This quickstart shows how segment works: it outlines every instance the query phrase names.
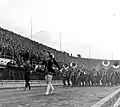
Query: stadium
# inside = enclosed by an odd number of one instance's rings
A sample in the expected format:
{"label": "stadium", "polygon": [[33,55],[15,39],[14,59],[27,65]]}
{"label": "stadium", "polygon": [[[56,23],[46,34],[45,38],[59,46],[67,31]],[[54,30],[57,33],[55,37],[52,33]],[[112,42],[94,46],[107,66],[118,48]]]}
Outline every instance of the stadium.
{"label": "stadium", "polygon": [[120,107],[120,52],[119,48],[120,44],[119,37],[120,39],[120,5],[119,7],[120,1],[119,0],[113,1],[115,0],[0,0],[0,107]]}
{"label": "stadium", "polygon": [[[13,63],[9,66],[14,69],[20,68],[20,67],[25,59],[29,57],[30,60],[32,65],[35,67],[35,66],[40,64],[40,63],[44,58],[44,51],[49,51],[53,53],[59,64],[61,66],[64,64],[70,65],[71,61],[72,62],[78,63],[77,64],[78,69],[84,69],[86,73],[88,71],[94,72],[92,71],[96,72],[94,73],[100,72],[102,71],[101,75],[102,77],[103,71],[107,73],[109,72],[110,73],[117,72],[119,76],[120,69],[119,66],[120,61],[118,60],[109,60],[93,59],[70,56],[71,55],[65,53],[52,48],[46,46],[37,42],[31,40],[22,36],[5,29],[1,28],[0,29],[0,48],[1,52],[0,53],[1,56],[0,61],[0,68],[3,69],[1,68],[5,69],[7,65],[7,63],[13,60]],[[5,71],[9,73],[1,72],[5,80],[9,78],[7,77],[11,78],[10,75],[11,74],[14,74],[12,70],[12,73],[10,73],[8,72],[10,71]],[[23,79],[21,75],[20,77],[16,78],[15,76],[16,80]],[[36,79],[35,76],[36,75],[33,75],[33,79]],[[18,73],[19,74],[20,71],[19,71],[15,73]],[[41,78],[43,78],[42,76]],[[58,79],[57,77],[56,79]]]}
{"label": "stadium", "polygon": [[[34,41],[17,34],[8,30],[1,28],[0,29],[0,72],[1,86],[3,86],[6,84],[11,84],[15,81],[15,84],[23,84],[24,82],[24,73],[23,66],[22,66],[26,59],[29,59],[31,64],[33,67],[32,72],[30,76],[31,80],[34,84],[38,84],[38,88],[41,80],[42,82],[44,79],[44,73],[41,67],[41,60],[45,59],[44,52],[48,51],[54,54],[57,61],[61,68],[62,68],[63,65],[69,65],[73,64],[72,67],[76,66],[76,70],[74,74],[74,75],[71,76],[70,86],[67,86],[68,84],[63,88],[64,93],[68,94],[68,92],[64,89],[69,88],[67,90],[71,92],[71,91],[75,91],[75,88],[80,89],[84,88],[84,90],[88,91],[90,87],[94,90],[99,90],[100,87],[105,88],[107,88],[106,90],[110,93],[119,88],[120,82],[120,61],[118,60],[106,60],[98,59],[86,58],[70,56],[67,52],[62,52]],[[52,77],[54,81],[59,81],[60,86],[66,85],[62,82],[63,76],[54,66],[55,71],[56,75]],[[33,93],[35,93],[39,90],[34,88]],[[113,100],[117,101],[119,94],[118,94],[116,99]],[[90,105],[92,106],[94,103],[91,101]],[[111,86],[113,90],[108,90]],[[27,95],[28,93],[29,92],[25,93],[21,93]],[[71,104],[67,104],[66,107],[69,106]],[[75,102],[71,105],[75,105],[76,103]],[[103,107],[102,105],[100,106],[95,106],[98,107]],[[61,98],[63,95],[63,93],[61,93]],[[79,106],[79,103],[77,103],[77,106]],[[111,102],[108,106],[110,107]],[[13,90],[17,93],[18,95],[17,91]],[[51,102],[51,107],[53,106]],[[15,106],[14,104],[10,106]],[[99,87],[98,89],[95,88]],[[37,68],[37,69],[34,68],[38,67]],[[44,88],[40,89],[43,90],[43,89]],[[61,105],[64,106],[64,104]],[[103,88],[102,91],[104,90]],[[46,107],[48,106],[47,104]],[[57,104],[56,107],[58,106]]]}

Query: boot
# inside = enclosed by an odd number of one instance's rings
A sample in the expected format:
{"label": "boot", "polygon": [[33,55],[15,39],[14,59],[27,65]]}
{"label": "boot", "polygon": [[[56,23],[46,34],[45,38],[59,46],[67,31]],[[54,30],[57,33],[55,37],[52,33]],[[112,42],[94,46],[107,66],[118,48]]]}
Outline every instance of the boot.
{"label": "boot", "polygon": [[45,95],[48,95],[49,93],[50,87],[51,87],[49,83],[47,86],[47,89]]}
{"label": "boot", "polygon": [[31,90],[31,86],[29,86],[29,90]]}
{"label": "boot", "polygon": [[26,91],[27,86],[26,88],[25,86],[24,91]]}

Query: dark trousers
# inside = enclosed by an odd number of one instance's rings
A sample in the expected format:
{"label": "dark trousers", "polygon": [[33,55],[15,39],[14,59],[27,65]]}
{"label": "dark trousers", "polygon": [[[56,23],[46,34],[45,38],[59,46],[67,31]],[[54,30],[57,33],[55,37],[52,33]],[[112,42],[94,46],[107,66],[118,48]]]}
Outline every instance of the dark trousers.
{"label": "dark trousers", "polygon": [[66,76],[64,76],[63,79],[63,85],[66,86],[66,80],[69,87],[70,85],[70,77]]}
{"label": "dark trousers", "polygon": [[30,89],[30,82],[29,84],[30,79],[25,79],[25,88],[29,87],[29,91]]}
{"label": "dark trousers", "polygon": [[76,78],[74,74],[71,78],[72,86],[76,86],[77,84]]}

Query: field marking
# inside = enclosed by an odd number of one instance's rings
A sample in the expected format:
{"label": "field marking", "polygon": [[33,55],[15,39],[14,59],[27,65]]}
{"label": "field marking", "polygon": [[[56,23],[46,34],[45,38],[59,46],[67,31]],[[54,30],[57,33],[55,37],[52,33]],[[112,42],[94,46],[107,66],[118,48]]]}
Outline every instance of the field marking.
{"label": "field marking", "polygon": [[110,100],[116,95],[120,93],[120,89],[119,89],[115,91],[111,94],[102,99],[95,104],[90,107],[100,107],[106,103]]}
{"label": "field marking", "polygon": [[119,107],[120,105],[120,97],[116,102],[113,107]]}

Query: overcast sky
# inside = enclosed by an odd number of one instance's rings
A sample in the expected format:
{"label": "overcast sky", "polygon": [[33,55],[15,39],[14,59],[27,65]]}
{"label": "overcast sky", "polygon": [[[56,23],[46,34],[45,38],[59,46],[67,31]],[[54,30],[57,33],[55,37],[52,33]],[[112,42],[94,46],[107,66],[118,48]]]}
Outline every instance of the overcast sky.
{"label": "overcast sky", "polygon": [[63,50],[64,50],[75,55],[79,53],[83,57],[89,57],[89,45],[90,47],[90,57],[95,58],[100,59],[98,58],[112,59],[112,51],[113,53],[113,59],[120,59],[120,48],[119,50],[120,44],[120,0],[0,0],[0,26],[4,28],[9,29],[26,37],[30,38],[30,17],[32,20],[33,36],[33,40],[39,41],[40,42],[44,44],[57,49],[60,50],[60,33],[61,31],[62,49]]}

